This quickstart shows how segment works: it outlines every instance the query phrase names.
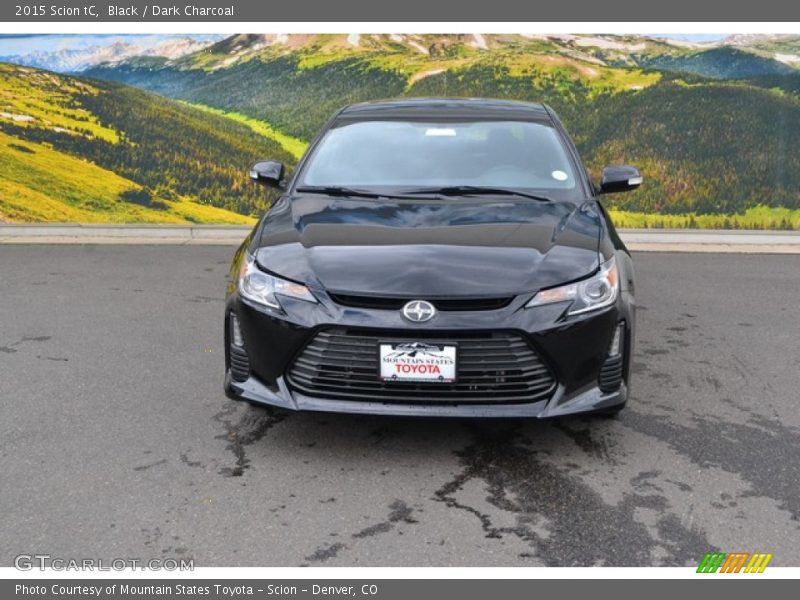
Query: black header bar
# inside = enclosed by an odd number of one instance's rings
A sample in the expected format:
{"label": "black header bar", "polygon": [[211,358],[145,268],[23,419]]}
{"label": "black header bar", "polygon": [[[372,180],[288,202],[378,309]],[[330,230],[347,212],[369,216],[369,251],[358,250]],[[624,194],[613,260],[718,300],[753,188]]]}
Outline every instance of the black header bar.
{"label": "black header bar", "polygon": [[[785,0],[761,0],[757,2],[738,0],[671,0],[667,2],[644,2],[640,0],[571,0],[564,2],[549,0],[493,0],[489,3],[464,0],[306,0],[302,2],[283,2],[275,0],[130,0],[111,1],[97,0],[32,0],[12,0],[0,3],[0,21],[41,23],[82,22],[252,22],[266,23],[287,22],[437,22],[442,23],[465,22],[483,23],[520,22],[711,22],[773,22],[790,23],[800,21],[800,6]],[[787,25],[786,34],[798,29]]]}

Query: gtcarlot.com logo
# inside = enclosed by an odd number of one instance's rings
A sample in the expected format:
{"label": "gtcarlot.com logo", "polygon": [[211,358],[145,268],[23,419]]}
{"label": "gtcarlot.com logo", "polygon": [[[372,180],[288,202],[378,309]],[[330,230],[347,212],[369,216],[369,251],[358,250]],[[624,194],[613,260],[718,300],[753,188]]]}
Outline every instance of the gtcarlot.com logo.
{"label": "gtcarlot.com logo", "polygon": [[763,573],[774,555],[770,553],[706,553],[703,559],[697,569],[696,573]]}
{"label": "gtcarlot.com logo", "polygon": [[100,558],[68,558],[54,557],[48,554],[23,554],[15,557],[14,564],[15,568],[23,571],[51,569],[57,571],[109,571],[140,570],[194,571],[194,558],[184,559],[163,558],[155,559],[121,558],[104,559]]}

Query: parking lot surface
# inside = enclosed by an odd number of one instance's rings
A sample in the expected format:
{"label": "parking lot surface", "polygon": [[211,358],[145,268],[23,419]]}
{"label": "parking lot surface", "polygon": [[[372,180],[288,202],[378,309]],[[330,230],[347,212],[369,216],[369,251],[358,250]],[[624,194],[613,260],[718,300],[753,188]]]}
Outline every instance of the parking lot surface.
{"label": "parking lot surface", "polygon": [[800,566],[800,320],[798,316],[799,258],[779,255],[636,254],[638,327],[631,402],[619,419],[578,418],[556,421],[469,421],[302,413],[276,416],[226,399],[223,394],[223,293],[231,246],[13,246],[0,250],[0,508],[0,566],[11,566],[17,554],[46,553],[59,557],[194,558],[196,566],[450,566],[695,565],[710,550],[775,553],[772,565]]}

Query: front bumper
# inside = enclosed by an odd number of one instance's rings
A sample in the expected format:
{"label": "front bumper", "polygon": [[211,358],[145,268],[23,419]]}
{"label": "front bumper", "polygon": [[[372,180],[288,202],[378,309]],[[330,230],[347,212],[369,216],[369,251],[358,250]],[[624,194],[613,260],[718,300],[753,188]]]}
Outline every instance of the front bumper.
{"label": "front bumper", "polygon": [[[231,398],[293,410],[416,416],[463,417],[549,417],[611,409],[623,405],[627,400],[629,367],[634,324],[633,298],[623,291],[614,306],[595,313],[562,319],[564,307],[557,305],[525,309],[526,298],[520,297],[501,310],[440,312],[434,320],[423,325],[411,324],[402,319],[398,311],[350,308],[338,305],[323,293],[318,304],[288,299],[283,302],[284,311],[274,311],[253,305],[234,293],[228,300],[226,315],[226,365],[225,392]],[[425,331],[437,332],[511,331],[525,338],[551,370],[557,383],[553,392],[547,398],[529,402],[460,402],[456,399],[445,402],[415,402],[379,401],[310,395],[292,387],[286,375],[294,360],[317,332],[330,327],[348,327],[415,334],[424,337]],[[625,323],[621,382],[615,389],[604,392],[599,384],[613,334],[619,323]],[[231,312],[238,318],[249,364],[249,376],[231,377],[230,335],[229,326]]]}
{"label": "front bumper", "polygon": [[624,381],[618,391],[604,394],[597,386],[565,399],[563,386],[559,386],[551,399],[527,404],[412,404],[348,401],[307,396],[289,389],[282,377],[278,380],[277,389],[269,388],[252,376],[246,381],[241,383],[232,381],[229,372],[225,380],[226,395],[233,399],[298,411],[336,412],[341,413],[404,416],[502,418],[529,417],[546,418],[606,410],[625,404],[627,397],[627,387]]}

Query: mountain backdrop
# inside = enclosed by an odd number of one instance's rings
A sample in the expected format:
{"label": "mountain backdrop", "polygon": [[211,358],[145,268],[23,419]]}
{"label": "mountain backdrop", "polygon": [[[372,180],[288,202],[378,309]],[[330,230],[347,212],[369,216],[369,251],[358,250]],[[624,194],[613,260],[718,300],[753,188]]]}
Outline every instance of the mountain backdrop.
{"label": "mountain backdrop", "polygon": [[[560,114],[594,175],[607,163],[632,163],[641,168],[647,181],[639,191],[605,199],[620,225],[800,228],[800,152],[795,141],[800,137],[800,36],[736,36],[704,44],[642,36],[582,35],[342,35],[236,35],[170,55],[144,52],[86,65],[79,74],[64,75],[6,64],[0,73],[0,220],[217,220],[233,222],[261,212],[269,200],[264,192],[245,182],[245,168],[256,158],[277,158],[292,166],[327,118],[347,103],[399,96],[484,96],[548,102]],[[73,206],[81,205],[80,194],[65,200],[23,172],[37,152],[41,160],[78,161],[102,180],[101,170],[114,180],[115,196],[96,189],[96,203],[106,202],[105,214],[86,205],[78,215],[35,210],[34,195],[10,204],[6,188],[21,189]],[[11,182],[5,164],[16,165],[17,177]],[[22,56],[15,62],[36,64]]]}
{"label": "mountain backdrop", "polygon": [[199,36],[179,35],[104,35],[78,35],[0,36],[0,61],[60,72],[79,72],[100,64],[110,64],[139,56],[157,56],[170,60],[198,51],[225,36],[204,34]]}

